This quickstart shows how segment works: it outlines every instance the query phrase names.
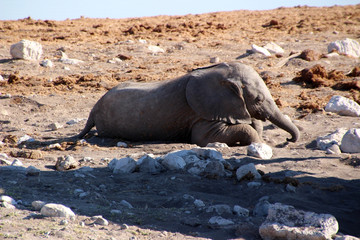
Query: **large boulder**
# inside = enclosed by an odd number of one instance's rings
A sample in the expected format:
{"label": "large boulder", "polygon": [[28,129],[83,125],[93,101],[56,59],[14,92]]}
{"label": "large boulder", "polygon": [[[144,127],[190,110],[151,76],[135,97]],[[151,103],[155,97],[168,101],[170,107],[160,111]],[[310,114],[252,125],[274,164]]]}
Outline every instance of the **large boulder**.
{"label": "large boulder", "polygon": [[40,43],[32,41],[26,40],[21,40],[21,41],[10,46],[10,53],[12,57],[12,58],[17,59],[34,60],[38,60],[41,58],[42,52],[42,46]]}
{"label": "large boulder", "polygon": [[291,239],[314,240],[321,240],[332,239],[332,236],[338,232],[338,223],[334,216],[327,214],[318,214],[311,212],[306,212],[301,210],[297,210],[292,206],[276,203],[271,205],[268,211],[268,215],[264,223],[260,226],[259,231],[260,235],[264,240],[283,239]]}

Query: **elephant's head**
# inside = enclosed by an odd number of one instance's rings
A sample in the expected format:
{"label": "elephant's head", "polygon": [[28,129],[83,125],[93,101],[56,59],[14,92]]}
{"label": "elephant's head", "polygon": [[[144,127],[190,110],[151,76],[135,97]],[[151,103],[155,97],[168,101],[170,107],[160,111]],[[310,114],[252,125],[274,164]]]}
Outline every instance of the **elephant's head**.
{"label": "elephant's head", "polygon": [[255,118],[263,121],[268,120],[291,134],[292,138],[286,140],[294,142],[299,139],[300,135],[298,128],[287,118],[281,113],[263,80],[253,68],[237,62],[231,63],[223,63],[194,71],[190,74],[190,78],[186,88],[186,95],[188,103],[194,111],[207,120],[216,120],[226,122],[231,124],[242,123],[251,123],[251,118]]}

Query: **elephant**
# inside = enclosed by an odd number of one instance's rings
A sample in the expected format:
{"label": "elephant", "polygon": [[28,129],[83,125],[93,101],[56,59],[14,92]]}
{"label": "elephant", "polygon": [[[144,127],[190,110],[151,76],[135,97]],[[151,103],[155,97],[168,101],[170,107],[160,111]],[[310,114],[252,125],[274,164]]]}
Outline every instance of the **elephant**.
{"label": "elephant", "polygon": [[163,141],[186,142],[204,146],[213,142],[223,142],[230,146],[239,145],[248,145],[254,142],[262,142],[262,121],[268,120],[290,134],[291,138],[286,141],[296,142],[300,136],[300,132],[290,119],[283,115],[277,106],[263,80],[253,68],[239,62],[224,62],[214,65],[196,69],[183,76],[170,80],[148,83],[124,82],[109,90],[95,105],[91,111],[84,129],[76,137],[83,138],[95,125],[99,137],[118,138],[133,141]]}

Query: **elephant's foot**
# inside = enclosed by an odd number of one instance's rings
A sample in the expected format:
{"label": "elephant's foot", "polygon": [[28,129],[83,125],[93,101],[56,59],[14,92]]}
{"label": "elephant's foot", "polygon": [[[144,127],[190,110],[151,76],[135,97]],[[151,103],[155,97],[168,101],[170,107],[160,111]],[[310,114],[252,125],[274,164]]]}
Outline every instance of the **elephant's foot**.
{"label": "elephant's foot", "polygon": [[253,142],[261,142],[261,138],[255,128],[248,124],[243,124],[229,125],[225,123],[219,122],[200,121],[195,124],[192,129],[191,139],[192,143],[194,143],[200,146],[205,146],[209,143],[216,142],[220,142],[228,144],[229,146],[238,145],[249,145]]}

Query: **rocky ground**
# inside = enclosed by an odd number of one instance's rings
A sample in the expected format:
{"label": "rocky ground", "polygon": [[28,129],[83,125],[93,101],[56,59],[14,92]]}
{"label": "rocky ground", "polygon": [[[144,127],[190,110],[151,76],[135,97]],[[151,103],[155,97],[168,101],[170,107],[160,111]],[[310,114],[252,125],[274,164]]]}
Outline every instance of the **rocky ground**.
{"label": "rocky ground", "polygon": [[[339,222],[339,234],[347,234],[359,237],[360,193],[360,153],[329,154],[317,148],[315,140],[340,128],[360,128],[359,117],[342,116],[324,111],[325,105],[333,95],[340,95],[360,102],[358,73],[349,74],[359,63],[359,59],[341,55],[329,57],[327,47],[330,42],[349,38],[360,41],[360,5],[352,6],[321,8],[301,7],[276,9],[269,11],[239,11],[180,16],[165,16],[125,19],[78,19],[61,21],[25,19],[14,21],[0,21],[0,75],[4,78],[0,83],[0,140],[4,143],[0,148],[2,163],[0,170],[0,194],[10,196],[19,203],[16,209],[0,207],[0,238],[37,239],[46,237],[57,239],[261,239],[258,230],[265,217],[254,215],[254,209],[260,198],[267,196],[268,202],[292,205],[301,210],[332,214]],[[265,176],[257,187],[248,187],[252,179],[239,181],[233,176],[215,178],[191,175],[185,171],[166,171],[159,174],[136,172],[129,174],[114,174],[106,167],[110,159],[131,156],[136,160],[146,153],[161,157],[174,150],[193,149],[195,145],[184,143],[149,143],[127,142],[127,149],[115,146],[120,139],[115,140],[91,138],[86,142],[76,142],[66,139],[80,132],[93,105],[107,90],[123,81],[149,82],[170,79],[182,75],[195,68],[210,65],[210,59],[216,57],[221,61],[240,61],[254,67],[264,79],[281,110],[292,118],[301,131],[301,139],[295,143],[286,144],[287,133],[266,122],[264,128],[264,141],[273,148],[273,156],[269,161],[247,156],[246,147],[218,148],[225,160],[232,164],[235,170],[244,164],[253,163]],[[32,208],[31,202],[37,200],[62,204],[75,211],[76,219],[63,223],[59,218],[44,217]],[[44,50],[41,59],[36,61],[11,59],[10,46],[22,39],[40,42]],[[240,217],[231,213],[220,214],[224,218],[233,221],[231,225],[220,226],[209,224],[209,219],[219,214],[205,210],[217,204],[238,205],[251,211],[249,217]],[[262,46],[272,41],[281,46],[286,52],[268,57],[261,54],[247,54],[252,44]],[[72,155],[79,165],[76,169],[61,172],[54,169],[57,157]],[[27,175],[23,170],[3,167],[15,159],[20,160],[25,167],[34,166],[42,171],[36,176]],[[94,224],[92,217],[100,214],[109,221],[108,225]],[[289,55],[301,52],[308,49],[313,51],[305,57],[286,59]],[[301,70],[315,66],[308,81],[301,77]],[[71,63],[59,60],[63,51],[71,59],[82,60]],[[52,60],[54,67],[46,67],[39,65],[45,59]],[[31,142],[18,142],[25,134],[36,140]],[[76,170],[85,166],[91,167],[91,172]],[[200,207],[193,203],[200,199],[206,206]],[[63,126],[54,130],[50,125],[55,123]],[[123,199],[131,204],[133,208],[120,203]],[[78,188],[87,194],[79,196]],[[288,185],[295,186],[295,190],[289,190]],[[78,120],[73,124],[66,124],[72,120]],[[60,146],[48,147],[58,142]]]}

